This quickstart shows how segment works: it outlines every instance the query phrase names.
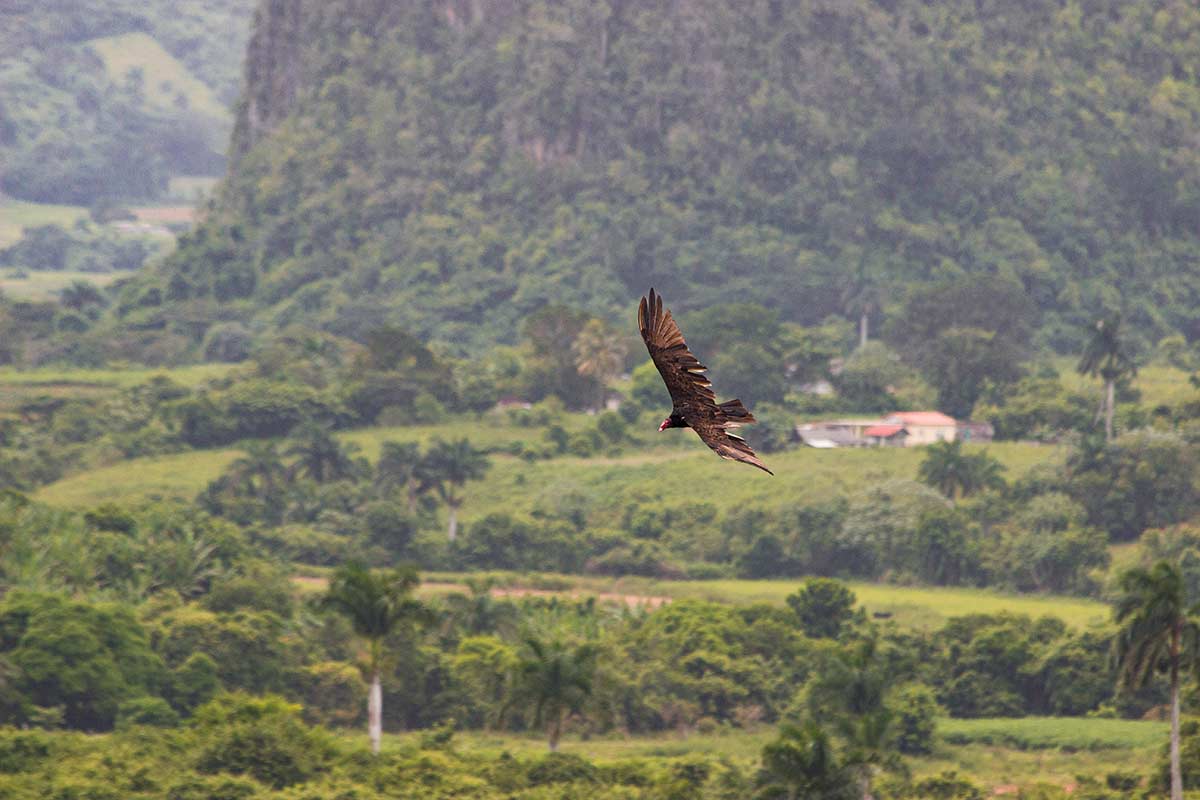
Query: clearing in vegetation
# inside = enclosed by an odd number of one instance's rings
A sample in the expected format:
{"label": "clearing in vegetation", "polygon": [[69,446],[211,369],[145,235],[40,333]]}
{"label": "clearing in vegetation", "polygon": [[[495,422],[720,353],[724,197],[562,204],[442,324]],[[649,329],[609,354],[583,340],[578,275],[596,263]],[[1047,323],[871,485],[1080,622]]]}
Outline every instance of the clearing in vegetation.
{"label": "clearing in vegetation", "polygon": [[159,42],[147,33],[135,32],[90,40],[88,43],[104,61],[110,80],[118,84],[124,81],[131,69],[142,69],[145,96],[149,104],[164,110],[177,110],[176,99],[180,94],[186,99],[188,109],[229,123],[231,113],[217,98],[213,90],[194,76],[185,65],[165,50]]}

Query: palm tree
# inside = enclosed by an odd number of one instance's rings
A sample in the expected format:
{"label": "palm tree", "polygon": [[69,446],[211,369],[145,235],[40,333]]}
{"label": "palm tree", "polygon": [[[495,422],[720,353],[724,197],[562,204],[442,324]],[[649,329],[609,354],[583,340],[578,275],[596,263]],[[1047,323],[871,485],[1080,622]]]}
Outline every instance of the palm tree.
{"label": "palm tree", "polygon": [[861,797],[865,800],[871,799],[871,784],[878,769],[904,771],[905,765],[894,747],[896,732],[895,717],[892,711],[883,705],[874,710],[856,717],[843,720],[842,732],[848,745],[845,760],[848,768],[857,775]]}
{"label": "palm tree", "polygon": [[222,566],[218,558],[218,546],[192,524],[185,523],[178,528],[167,529],[153,536],[149,557],[153,589],[173,589],[185,598],[197,596],[206,592],[213,581],[222,574]]}
{"label": "palm tree", "polygon": [[1000,488],[1005,484],[1002,477],[1003,465],[983,452],[973,455],[965,453],[960,439],[949,442],[938,442],[927,447],[925,458],[920,465],[918,474],[921,481],[933,487],[951,499],[961,496],[966,496],[988,488]]}
{"label": "palm tree", "polygon": [[865,346],[869,338],[869,320],[871,314],[879,311],[888,294],[888,287],[879,276],[880,271],[874,262],[879,261],[865,248],[855,248],[860,250],[855,270],[848,274],[842,283],[841,292],[841,304],[845,312],[849,315],[858,317],[859,327],[859,348]]}
{"label": "palm tree", "polygon": [[380,457],[376,465],[376,485],[385,489],[405,488],[408,512],[415,512],[418,495],[424,488],[419,478],[420,458],[419,444],[412,442],[389,442],[383,443]]}
{"label": "palm tree", "polygon": [[1136,366],[1120,334],[1121,317],[1118,312],[1095,321],[1092,335],[1085,347],[1077,367],[1078,373],[1101,378],[1105,383],[1105,395],[1099,410],[1104,413],[1106,441],[1111,441],[1113,437],[1113,418],[1115,407],[1115,383],[1123,377],[1136,375]]}
{"label": "palm tree", "polygon": [[245,490],[245,494],[254,497],[271,497],[277,492],[286,479],[287,471],[275,443],[267,441],[252,441],[246,446],[244,455],[236,460],[230,465],[227,475],[232,482]]}
{"label": "palm tree", "polygon": [[463,502],[461,489],[467,481],[482,478],[490,467],[490,462],[482,451],[477,450],[465,438],[449,443],[435,438],[420,463],[418,475],[424,485],[434,487],[448,508],[448,539],[452,542],[456,540],[458,527],[457,513]]}
{"label": "palm tree", "polygon": [[349,477],[354,474],[358,466],[353,457],[358,448],[355,444],[343,445],[333,436],[328,426],[312,421],[308,421],[298,426],[284,455],[298,458],[292,466],[292,473],[303,475],[319,483]]}
{"label": "palm tree", "polygon": [[781,786],[786,793],[787,800],[797,800],[801,797],[828,800],[849,796],[846,771],[838,762],[834,748],[827,734],[813,722],[803,727],[786,724],[781,727],[779,738],[763,747],[762,756],[763,767],[771,783]]}
{"label": "palm tree", "polygon": [[1186,608],[1184,582],[1180,569],[1165,561],[1160,561],[1148,569],[1138,567],[1125,571],[1120,578],[1120,594],[1114,612],[1115,621],[1121,626],[1114,641],[1114,655],[1119,666],[1119,685],[1132,689],[1140,688],[1148,682],[1153,672],[1166,672],[1169,676],[1171,703],[1170,753],[1171,800],[1183,800],[1180,754],[1180,671],[1200,667],[1200,627],[1192,617],[1196,610]]}
{"label": "palm tree", "polygon": [[570,713],[579,713],[584,702],[591,695],[597,650],[587,643],[571,647],[558,638],[546,641],[534,635],[526,636],[513,677],[514,693],[506,705],[506,709],[517,703],[531,703],[534,709],[534,724],[545,726],[548,737],[548,745],[551,752],[557,751],[564,721]]}
{"label": "palm tree", "polygon": [[480,635],[495,632],[509,632],[515,623],[516,609],[509,601],[497,601],[492,591],[497,582],[497,578],[489,576],[476,578],[468,576],[464,580],[470,594],[453,594],[446,598],[446,603],[451,613],[451,622],[460,625],[469,635]]}
{"label": "palm tree", "polygon": [[401,622],[423,619],[425,609],[410,595],[420,581],[415,569],[407,567],[375,575],[359,562],[349,562],[336,569],[322,604],[346,616],[357,634],[367,640],[369,649],[367,666],[371,677],[368,704],[368,729],[373,753],[379,754],[382,729],[382,710],[381,669],[383,658],[383,641]]}
{"label": "palm tree", "polygon": [[628,351],[625,342],[609,324],[599,319],[592,319],[579,331],[572,344],[572,351],[578,373],[583,376],[593,378],[599,385],[600,398],[598,408],[604,409],[604,396],[608,383],[619,374]]}

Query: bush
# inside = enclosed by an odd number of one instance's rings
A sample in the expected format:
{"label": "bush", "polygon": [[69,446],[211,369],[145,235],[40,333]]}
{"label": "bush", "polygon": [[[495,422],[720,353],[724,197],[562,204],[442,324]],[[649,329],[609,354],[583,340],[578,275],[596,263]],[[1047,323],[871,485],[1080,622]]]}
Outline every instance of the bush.
{"label": "bush", "polygon": [[304,706],[304,717],[309,723],[336,726],[348,726],[358,724],[365,710],[368,688],[358,668],[348,663],[331,661],[318,663],[304,668],[299,675],[300,699]]}
{"label": "bush", "polygon": [[936,720],[940,710],[933,689],[920,684],[910,684],[897,690],[888,704],[894,715],[896,727],[896,746],[899,751],[907,755],[924,755],[932,752],[935,744]]}
{"label": "bush", "polygon": [[197,652],[191,654],[177,667],[172,671],[169,681],[169,695],[173,706],[180,711],[187,713],[210,700],[221,691],[222,687],[215,661],[207,653]]}
{"label": "bush", "polygon": [[0,729],[0,773],[11,774],[32,771],[51,757],[54,751],[56,738],[52,735],[41,731]]}
{"label": "bush", "polygon": [[326,769],[335,752],[332,741],[324,731],[307,727],[300,718],[300,708],[276,696],[254,697],[242,694],[225,694],[197,709],[195,716],[199,747],[197,770],[207,773],[227,772],[236,775],[246,774],[277,789],[309,780]]}
{"label": "bush", "polygon": [[179,714],[161,697],[145,696],[125,701],[119,706],[116,721],[116,726],[119,731],[137,725],[168,728],[178,726],[180,722]]}
{"label": "bush", "polygon": [[185,777],[168,788],[165,795],[165,800],[248,800],[261,793],[262,785],[253,779],[226,775],[201,775]]}
{"label": "bush", "polygon": [[250,356],[253,345],[253,335],[245,325],[235,322],[216,324],[206,334],[204,345],[205,360],[236,363],[247,360]]}
{"label": "bush", "polygon": [[814,638],[836,638],[854,618],[855,595],[847,586],[839,581],[827,578],[810,578],[801,590],[787,597],[786,601],[795,613],[805,634]]}
{"label": "bush", "polygon": [[598,772],[594,765],[577,755],[554,752],[531,764],[527,772],[527,778],[531,786],[538,786],[555,783],[597,782]]}

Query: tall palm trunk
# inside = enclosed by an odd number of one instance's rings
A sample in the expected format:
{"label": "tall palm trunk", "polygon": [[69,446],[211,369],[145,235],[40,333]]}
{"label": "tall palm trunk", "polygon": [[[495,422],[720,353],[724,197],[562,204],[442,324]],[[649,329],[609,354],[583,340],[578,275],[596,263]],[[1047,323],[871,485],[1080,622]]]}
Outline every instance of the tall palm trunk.
{"label": "tall palm trunk", "polygon": [[865,310],[860,316],[859,325],[859,346],[860,348],[866,345],[868,340],[869,315]]}
{"label": "tall palm trunk", "polygon": [[382,698],[381,683],[379,670],[373,669],[368,701],[369,731],[372,753],[378,755],[381,746],[382,726]]}
{"label": "tall palm trunk", "polygon": [[448,514],[448,541],[455,542],[457,537],[458,525],[457,513],[460,502],[457,498],[447,498]]}
{"label": "tall palm trunk", "polygon": [[1180,748],[1180,716],[1179,671],[1181,624],[1176,622],[1171,635],[1170,688],[1171,700],[1170,763],[1171,800],[1183,800],[1182,784]]}
{"label": "tall palm trunk", "polygon": [[871,767],[868,766],[860,777],[859,782],[860,795],[863,800],[874,800],[871,790]]}
{"label": "tall palm trunk", "polygon": [[1105,422],[1106,442],[1111,442],[1113,438],[1113,424],[1115,405],[1115,381],[1110,379],[1106,383],[1105,418]]}

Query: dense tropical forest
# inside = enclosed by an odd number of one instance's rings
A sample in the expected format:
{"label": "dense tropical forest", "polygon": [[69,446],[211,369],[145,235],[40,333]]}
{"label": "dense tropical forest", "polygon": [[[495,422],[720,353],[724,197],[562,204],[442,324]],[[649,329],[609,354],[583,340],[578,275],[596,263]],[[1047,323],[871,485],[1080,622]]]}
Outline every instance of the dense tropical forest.
{"label": "dense tropical forest", "polygon": [[[251,326],[302,321],[348,335],[389,323],[462,352],[515,342],[523,319],[552,301],[614,321],[628,319],[630,300],[654,284],[682,312],[737,301],[767,306],[785,322],[813,325],[834,314],[883,325],[910,294],[955,281],[989,279],[953,317],[952,328],[997,332],[985,309],[1018,293],[1017,315],[1030,321],[1029,345],[1071,353],[1083,344],[1078,330],[1103,308],[1122,311],[1139,340],[1151,344],[1172,333],[1195,338],[1198,153],[1194,136],[1200,104],[1192,62],[1200,34],[1200,12],[1187,2],[748,2],[454,2],[405,4],[349,1],[268,4],[247,58],[247,85],[233,144],[236,166],[208,218],[155,277],[128,290],[125,325],[163,328],[199,341],[204,326],[232,319]],[[902,347],[931,344],[910,341],[908,329],[891,333]]]}
{"label": "dense tropical forest", "polygon": [[[1196,318],[1200,11],[1186,2],[659,2],[195,0],[177,4],[104,0],[83,15],[69,2],[0,10],[0,605],[0,798],[239,798],[913,798],[1149,798],[1200,788],[1200,328]],[[636,301],[651,285],[661,290],[722,398],[741,397],[759,420],[744,432],[775,476],[720,460],[688,431],[654,432],[672,403],[636,332]],[[806,448],[798,425],[934,408],[963,422],[958,438],[922,447]]]}

